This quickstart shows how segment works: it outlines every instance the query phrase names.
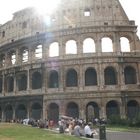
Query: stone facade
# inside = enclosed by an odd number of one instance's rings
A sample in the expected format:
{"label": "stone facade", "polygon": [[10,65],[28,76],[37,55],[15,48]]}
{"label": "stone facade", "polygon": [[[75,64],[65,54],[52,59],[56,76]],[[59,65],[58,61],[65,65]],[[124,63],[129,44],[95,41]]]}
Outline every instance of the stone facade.
{"label": "stone facade", "polygon": [[118,0],[71,0],[69,6],[65,0],[62,1],[52,15],[39,15],[34,8],[30,8],[24,9],[15,13],[12,20],[0,26],[0,110],[0,116],[3,121],[12,119],[35,118],[33,119],[47,118],[57,121],[60,115],[65,115],[82,118],[89,120],[95,117],[103,117],[108,118],[113,115],[119,115],[123,118],[127,117],[132,118],[136,117],[139,113],[140,109],[140,41],[136,34],[137,28],[134,21],[130,21],[125,13]]}

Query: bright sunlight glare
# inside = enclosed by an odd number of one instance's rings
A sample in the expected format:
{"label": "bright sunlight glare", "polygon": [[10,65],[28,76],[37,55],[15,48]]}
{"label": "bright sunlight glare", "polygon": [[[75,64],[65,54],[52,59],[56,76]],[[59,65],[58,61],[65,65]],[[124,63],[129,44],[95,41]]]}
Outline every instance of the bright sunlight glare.
{"label": "bright sunlight glare", "polygon": [[45,14],[51,14],[57,7],[60,2],[60,0],[43,0],[40,2],[41,1],[36,1],[31,5],[36,8],[39,13],[40,14],[44,15]]}

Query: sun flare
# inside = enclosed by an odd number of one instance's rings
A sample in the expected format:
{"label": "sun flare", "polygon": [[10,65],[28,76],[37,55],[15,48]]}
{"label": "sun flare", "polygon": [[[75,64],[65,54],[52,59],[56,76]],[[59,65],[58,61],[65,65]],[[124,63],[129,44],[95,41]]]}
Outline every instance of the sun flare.
{"label": "sun flare", "polygon": [[37,9],[38,13],[43,15],[46,14],[50,14],[56,9],[60,2],[60,0],[43,0],[41,1],[36,1],[33,3],[33,7],[35,7]]}

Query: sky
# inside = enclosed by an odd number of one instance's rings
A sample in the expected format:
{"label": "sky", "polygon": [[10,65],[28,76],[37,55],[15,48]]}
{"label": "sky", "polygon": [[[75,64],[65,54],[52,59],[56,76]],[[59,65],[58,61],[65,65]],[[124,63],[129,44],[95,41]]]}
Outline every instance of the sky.
{"label": "sky", "polygon": [[[38,6],[43,3],[43,1],[46,3],[42,5],[45,7],[49,8],[51,7],[47,7],[47,3],[50,3],[51,1],[52,4],[57,1],[59,0],[0,0],[1,1],[0,8],[0,24],[3,24],[12,18],[12,14],[17,11],[23,9],[27,7],[29,7],[33,6],[38,5]],[[139,4],[139,0],[120,0],[121,3],[125,11],[128,16],[129,19],[131,20],[135,20],[136,24],[137,26],[138,24],[138,34],[140,38],[140,20],[139,15],[140,11]]]}

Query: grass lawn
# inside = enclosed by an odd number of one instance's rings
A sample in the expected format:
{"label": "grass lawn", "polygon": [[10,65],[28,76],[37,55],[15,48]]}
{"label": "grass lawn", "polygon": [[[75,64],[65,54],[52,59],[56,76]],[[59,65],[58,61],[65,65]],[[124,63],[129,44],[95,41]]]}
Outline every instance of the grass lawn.
{"label": "grass lawn", "polygon": [[0,123],[0,140],[80,140],[80,138],[75,137],[63,134],[62,134],[51,132],[50,131],[37,128],[35,128],[19,124],[9,123]]}

